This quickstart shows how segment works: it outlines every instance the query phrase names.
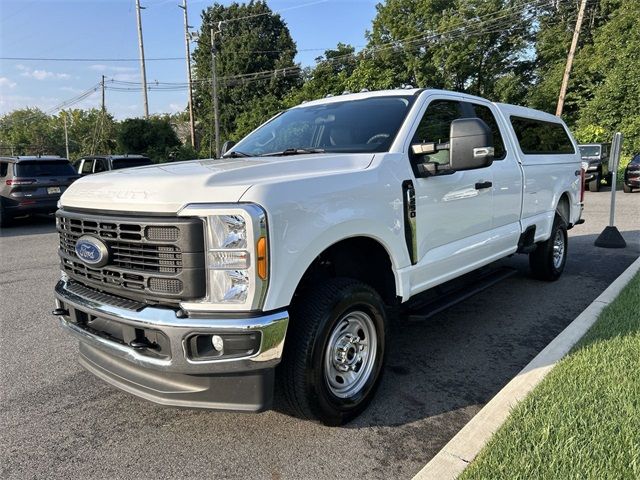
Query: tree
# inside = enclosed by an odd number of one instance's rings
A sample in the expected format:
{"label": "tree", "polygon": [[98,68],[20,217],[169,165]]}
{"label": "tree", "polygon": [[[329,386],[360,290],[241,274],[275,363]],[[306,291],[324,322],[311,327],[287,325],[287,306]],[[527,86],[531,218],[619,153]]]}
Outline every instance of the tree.
{"label": "tree", "polygon": [[[578,112],[577,119],[579,138],[590,133],[599,141],[610,141],[615,131],[622,131],[624,135],[623,148],[626,154],[630,155],[640,152],[640,78],[634,73],[640,71],[640,57],[637,52],[640,41],[640,31],[637,27],[637,20],[640,16],[640,3],[636,0],[618,0],[609,2],[606,6],[615,6],[608,21],[593,33],[593,43],[588,60],[593,70],[599,72],[599,81],[592,86],[591,95]],[[600,134],[593,135],[594,131]]]}
{"label": "tree", "polygon": [[172,151],[181,145],[179,140],[168,119],[163,117],[152,117],[147,120],[138,118],[134,119],[126,119],[120,125],[117,137],[117,143],[120,153],[144,154],[148,156],[156,162],[165,162],[172,159]]}
{"label": "tree", "polygon": [[194,51],[194,68],[195,78],[194,105],[197,117],[208,125],[204,130],[200,148],[208,153],[213,129],[211,90],[211,40],[210,31],[212,27],[221,33],[216,35],[216,51],[217,73],[219,80],[219,105],[221,141],[228,139],[236,140],[280,108],[282,99],[300,80],[293,60],[296,54],[296,46],[285,23],[279,15],[273,13],[264,1],[251,1],[246,4],[233,3],[227,6],[216,3],[202,12],[202,26],[198,44]]}
{"label": "tree", "polygon": [[[527,102],[531,107],[552,113],[556,110],[563,75],[574,30],[578,8],[578,2],[552,2],[538,6],[538,26],[534,38],[535,54],[535,65],[531,87],[529,91]],[[608,0],[598,2],[588,2],[571,73],[563,114],[568,123],[573,124],[580,109],[592,98],[594,85],[602,81],[602,72],[594,68],[592,61],[594,53],[592,48],[594,32],[605,23],[614,5]]]}
{"label": "tree", "polygon": [[338,43],[335,49],[326,50],[323,55],[316,58],[316,67],[305,69],[302,76],[303,80],[301,87],[291,92],[285,102],[289,106],[293,106],[305,101],[321,98],[329,94],[337,95],[350,88],[349,81],[358,64],[354,46]]}
{"label": "tree", "polygon": [[526,81],[531,62],[525,57],[531,35],[531,14],[527,9],[511,0],[389,0],[383,4],[378,4],[372,31],[367,34],[368,44],[359,57],[359,62],[350,82],[353,89],[365,88],[374,89],[398,87],[402,84],[456,90],[498,99],[497,94],[511,98],[522,95],[518,85]]}
{"label": "tree", "polygon": [[69,144],[70,157],[74,159],[83,155],[96,154],[108,154],[113,153],[116,146],[116,137],[117,125],[112,115],[99,109],[88,109],[90,110],[74,109],[62,111],[51,118],[58,137],[64,142],[64,124],[66,119]]}
{"label": "tree", "polygon": [[0,118],[0,146],[4,155],[23,155],[44,154],[65,155],[64,138],[56,128],[50,117],[37,108],[24,108],[8,113]]}

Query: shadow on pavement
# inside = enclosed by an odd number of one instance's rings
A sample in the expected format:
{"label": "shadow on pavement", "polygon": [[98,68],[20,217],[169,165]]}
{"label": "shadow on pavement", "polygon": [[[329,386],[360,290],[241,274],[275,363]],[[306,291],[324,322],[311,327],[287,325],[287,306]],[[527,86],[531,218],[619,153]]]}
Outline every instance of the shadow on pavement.
{"label": "shadow on pavement", "polygon": [[16,237],[28,235],[32,235],[52,233],[56,232],[55,219],[54,215],[36,215],[32,216],[21,217],[13,219],[8,227],[4,227],[0,229],[0,237]]}
{"label": "shadow on pavement", "polygon": [[[622,232],[629,244],[626,249],[602,249],[592,245],[598,235],[571,236],[568,262],[564,274],[557,282],[541,282],[528,277],[528,260],[526,255],[517,255],[495,263],[517,269],[518,274],[422,322],[409,322],[400,318],[392,333],[386,368],[379,390],[370,408],[346,428],[401,425],[428,418],[437,424],[439,415],[474,406],[479,410],[539,352],[585,309],[596,297],[640,255],[640,230]],[[438,436],[438,431],[431,422],[430,435]],[[397,445],[388,448],[402,448]]]}

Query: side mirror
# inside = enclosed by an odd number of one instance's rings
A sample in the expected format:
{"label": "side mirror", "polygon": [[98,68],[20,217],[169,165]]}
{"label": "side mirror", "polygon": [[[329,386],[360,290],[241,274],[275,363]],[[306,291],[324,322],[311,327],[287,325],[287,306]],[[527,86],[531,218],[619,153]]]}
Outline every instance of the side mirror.
{"label": "side mirror", "polygon": [[494,156],[494,149],[493,144],[492,131],[484,121],[478,118],[463,118],[452,121],[450,128],[449,156],[450,160],[449,168],[452,170],[469,170],[491,166]]}
{"label": "side mirror", "polygon": [[236,142],[229,140],[227,141],[225,141],[222,146],[220,156],[222,156],[226,153],[234,146],[235,146]]}

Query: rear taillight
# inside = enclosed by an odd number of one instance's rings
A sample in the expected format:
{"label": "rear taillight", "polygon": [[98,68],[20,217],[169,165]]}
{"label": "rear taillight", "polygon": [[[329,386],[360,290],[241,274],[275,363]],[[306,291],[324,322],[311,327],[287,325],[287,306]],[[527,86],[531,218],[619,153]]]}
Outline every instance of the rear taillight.
{"label": "rear taillight", "polygon": [[581,187],[580,194],[580,200],[581,204],[584,200],[585,188],[585,170],[581,168],[580,171],[580,183]]}
{"label": "rear taillight", "polygon": [[12,186],[29,185],[33,184],[37,181],[34,179],[8,179],[10,180],[6,180],[6,185]]}

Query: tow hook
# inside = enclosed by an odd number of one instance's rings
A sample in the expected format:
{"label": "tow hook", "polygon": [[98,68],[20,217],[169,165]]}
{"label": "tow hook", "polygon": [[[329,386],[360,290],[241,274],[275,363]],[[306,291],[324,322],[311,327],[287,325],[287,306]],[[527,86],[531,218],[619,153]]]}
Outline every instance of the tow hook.
{"label": "tow hook", "polygon": [[158,345],[154,343],[150,343],[148,340],[144,339],[140,340],[137,339],[130,342],[128,345],[136,350],[143,350],[145,349],[156,350],[160,347]]}
{"label": "tow hook", "polygon": [[55,308],[51,313],[56,316],[69,316],[69,310],[62,308]]}

